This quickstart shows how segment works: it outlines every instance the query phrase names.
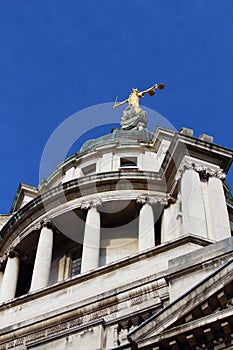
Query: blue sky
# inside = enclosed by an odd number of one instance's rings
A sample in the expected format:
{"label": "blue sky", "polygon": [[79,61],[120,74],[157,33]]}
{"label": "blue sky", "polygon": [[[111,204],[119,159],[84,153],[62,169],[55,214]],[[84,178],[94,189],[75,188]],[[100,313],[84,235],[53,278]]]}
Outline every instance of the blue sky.
{"label": "blue sky", "polygon": [[[164,82],[167,88],[152,98],[148,96],[144,98],[143,104],[157,111],[167,118],[178,130],[183,126],[194,128],[196,138],[203,133],[214,135],[215,143],[233,149],[232,128],[233,106],[232,102],[233,60],[233,0],[227,0],[129,0],[125,1],[95,0],[80,1],[72,0],[0,0],[0,105],[1,127],[0,150],[2,166],[0,182],[0,213],[8,212],[20,181],[37,186],[39,179],[39,168],[41,156],[46,143],[53,131],[68,117],[78,111],[93,105],[114,101],[117,94],[120,101],[127,97],[132,87],[143,89],[157,82]],[[228,179],[229,183],[233,185],[231,170]]]}

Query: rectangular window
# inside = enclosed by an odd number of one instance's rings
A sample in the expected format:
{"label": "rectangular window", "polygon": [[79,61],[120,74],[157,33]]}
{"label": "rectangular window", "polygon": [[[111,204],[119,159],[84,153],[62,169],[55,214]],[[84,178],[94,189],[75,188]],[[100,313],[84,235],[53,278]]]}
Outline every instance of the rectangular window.
{"label": "rectangular window", "polygon": [[137,167],[137,157],[123,157],[125,158],[120,158],[120,167]]}
{"label": "rectangular window", "polygon": [[72,253],[71,258],[72,262],[71,271],[71,277],[78,275],[81,273],[81,268],[82,254],[82,250],[80,249]]}
{"label": "rectangular window", "polygon": [[92,164],[87,166],[83,168],[82,167],[82,171],[85,176],[96,172],[96,164]]}

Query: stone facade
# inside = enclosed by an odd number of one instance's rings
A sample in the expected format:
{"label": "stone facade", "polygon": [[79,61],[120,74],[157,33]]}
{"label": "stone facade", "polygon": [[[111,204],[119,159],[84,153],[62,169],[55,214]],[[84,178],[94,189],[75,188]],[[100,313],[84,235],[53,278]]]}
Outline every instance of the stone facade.
{"label": "stone facade", "polygon": [[0,272],[0,349],[37,350],[54,349],[58,350],[115,349],[232,349],[233,345],[233,288],[233,240],[232,236],[233,202],[225,177],[231,165],[233,152],[228,149],[215,145],[212,137],[204,134],[194,139],[192,130],[183,128],[178,132],[161,128],[152,133],[142,128],[138,130],[116,130],[100,139],[88,141],[78,153],[61,163],[53,173],[36,188],[22,183],[17,192],[10,215],[1,215]]}

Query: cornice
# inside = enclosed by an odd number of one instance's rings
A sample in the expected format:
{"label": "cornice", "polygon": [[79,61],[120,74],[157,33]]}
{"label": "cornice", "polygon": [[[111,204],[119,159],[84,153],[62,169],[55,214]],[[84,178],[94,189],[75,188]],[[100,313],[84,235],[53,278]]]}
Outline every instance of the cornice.
{"label": "cornice", "polygon": [[[161,190],[162,192],[166,190],[161,174],[157,172],[147,172],[138,170],[130,171],[118,171],[95,174],[72,180],[56,187],[36,197],[16,212],[4,226],[1,231],[1,238],[4,239],[8,233],[17,231],[21,232],[27,225],[35,223],[36,225],[36,219],[43,216],[46,212],[55,207],[55,208],[63,203],[69,202],[76,198],[81,200],[83,198],[82,194],[85,193],[85,196],[92,196],[94,201],[96,201],[96,192],[99,187],[101,192],[98,192],[98,198],[100,193],[106,193],[114,190],[114,185],[121,179],[125,178],[130,180],[135,190],[144,190],[148,191]],[[25,221],[24,228],[19,226]],[[25,220],[30,217],[29,223]],[[31,217],[35,217],[32,223]]]}

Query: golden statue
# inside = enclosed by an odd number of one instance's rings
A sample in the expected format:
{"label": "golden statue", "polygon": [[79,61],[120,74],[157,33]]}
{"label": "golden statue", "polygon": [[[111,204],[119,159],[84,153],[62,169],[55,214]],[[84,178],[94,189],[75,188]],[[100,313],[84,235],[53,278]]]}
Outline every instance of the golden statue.
{"label": "golden statue", "polygon": [[162,83],[158,84],[156,84],[151,87],[150,88],[143,91],[139,92],[139,90],[134,88],[131,90],[131,93],[127,99],[121,102],[117,103],[117,97],[113,107],[114,108],[115,108],[122,105],[126,103],[128,103],[131,108],[131,106],[138,107],[139,107],[140,98],[143,98],[146,93],[147,95],[147,93],[151,96],[153,96],[155,94],[155,90],[157,89],[161,90],[164,88],[164,84]]}

